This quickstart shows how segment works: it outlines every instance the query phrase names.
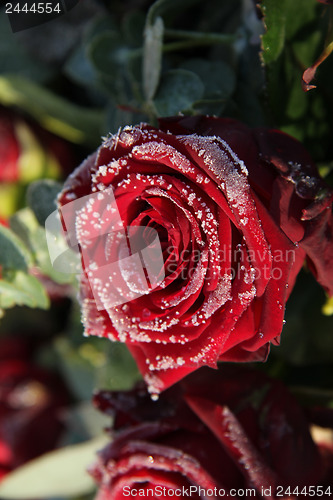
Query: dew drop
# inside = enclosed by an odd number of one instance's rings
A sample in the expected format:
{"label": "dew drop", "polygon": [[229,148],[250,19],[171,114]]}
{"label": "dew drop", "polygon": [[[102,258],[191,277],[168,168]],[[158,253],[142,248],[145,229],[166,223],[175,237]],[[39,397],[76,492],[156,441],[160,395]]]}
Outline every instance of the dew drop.
{"label": "dew drop", "polygon": [[152,401],[158,401],[159,399],[159,395],[157,394],[151,394],[151,397]]}
{"label": "dew drop", "polygon": [[151,317],[151,313],[152,314],[150,310],[146,308],[145,307],[142,311],[142,317],[143,319],[147,319]]}

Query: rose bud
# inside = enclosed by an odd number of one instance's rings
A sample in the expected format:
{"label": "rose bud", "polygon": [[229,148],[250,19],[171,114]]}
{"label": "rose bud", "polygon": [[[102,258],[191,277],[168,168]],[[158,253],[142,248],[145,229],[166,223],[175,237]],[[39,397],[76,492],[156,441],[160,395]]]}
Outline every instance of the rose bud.
{"label": "rose bud", "polygon": [[288,487],[291,495],[295,488],[307,493],[308,487],[321,484],[322,476],[322,459],[310,436],[308,423],[300,406],[281,383],[270,379],[260,372],[236,366],[225,365],[222,370],[215,372],[206,368],[199,370],[162,394],[157,402],[152,401],[143,387],[127,393],[103,391],[96,394],[94,400],[96,407],[114,418],[114,429],[111,433],[112,441],[99,453],[97,462],[89,469],[99,486],[97,500],[118,500],[130,495],[168,498],[172,496],[185,498],[190,491],[195,499],[254,496],[269,498],[288,497]]}
{"label": "rose bud", "polygon": [[0,478],[12,470],[26,462],[56,447],[64,430],[62,419],[62,411],[69,402],[69,394],[63,382],[57,375],[39,367],[31,362],[31,347],[22,340],[18,338],[9,339],[3,338],[0,343]]}
{"label": "rose bud", "polygon": [[333,292],[332,193],[318,175],[317,169],[300,143],[284,133],[266,129],[250,129],[235,120],[203,117],[161,119],[159,130],[145,124],[125,128],[112,136],[69,177],[59,198],[59,205],[64,229],[71,246],[80,248],[83,268],[81,283],[82,316],[86,334],[101,336],[125,342],[136,360],[151,393],[157,394],[202,365],[216,367],[218,361],[249,361],[266,360],[271,342],[278,345],[282,329],[286,302],[305,259],[319,282],[329,293]]}

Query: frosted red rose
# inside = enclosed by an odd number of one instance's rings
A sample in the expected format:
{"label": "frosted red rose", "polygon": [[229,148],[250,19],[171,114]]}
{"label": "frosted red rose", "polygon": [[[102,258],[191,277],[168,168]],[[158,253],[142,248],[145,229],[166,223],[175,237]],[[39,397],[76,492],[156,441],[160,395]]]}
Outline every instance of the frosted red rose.
{"label": "frosted red rose", "polygon": [[[72,211],[72,223],[81,249],[89,247],[90,262],[84,261],[81,286],[83,320],[86,333],[125,342],[135,358],[151,391],[156,394],[204,364],[215,368],[218,361],[249,361],[266,359],[271,342],[278,343],[282,328],[286,301],[305,258],[318,280],[328,292],[333,293],[332,194],[318,176],[316,168],[302,146],[289,136],[273,130],[252,130],[233,120],[203,117],[163,119],[159,130],[144,124],[134,127],[127,127],[105,140],[101,147],[78,168],[67,181],[59,199],[61,207],[82,197],[81,209]],[[143,240],[150,241],[150,233],[158,234],[163,254],[159,285],[126,303],[114,305],[108,293],[111,279],[102,263],[122,261],[123,245],[117,245],[115,235],[96,238],[99,228],[112,218],[115,207],[104,198],[112,190],[123,225],[128,231],[142,228]],[[140,273],[137,267],[119,271],[119,282]],[[98,297],[93,289],[91,276],[97,266],[98,270]]]}
{"label": "frosted red rose", "polygon": [[332,481],[331,470],[332,451],[327,450],[327,455],[322,458],[321,451],[311,439],[308,423],[301,408],[280,382],[271,380],[260,372],[228,365],[216,373],[207,369],[199,370],[175,386],[164,392],[157,403],[152,401],[145,390],[115,393],[104,391],[95,395],[95,405],[105,413],[114,417],[112,440],[98,455],[98,460],[90,469],[99,487],[96,500],[118,500],[131,496],[153,498],[188,497],[199,499],[233,497],[237,499],[247,496],[269,498],[297,498],[296,491],[306,497],[311,489],[314,497],[319,498],[321,489],[327,495],[332,493]]}

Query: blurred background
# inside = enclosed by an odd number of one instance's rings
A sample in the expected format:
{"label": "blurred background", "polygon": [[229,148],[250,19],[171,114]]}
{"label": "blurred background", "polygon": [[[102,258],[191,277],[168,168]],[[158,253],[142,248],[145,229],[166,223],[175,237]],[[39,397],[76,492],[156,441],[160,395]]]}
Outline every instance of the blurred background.
{"label": "blurred background", "polygon": [[[65,13],[31,27],[25,18],[23,28],[13,31],[5,2],[0,9],[0,425],[0,480],[20,471],[0,494],[4,498],[91,498],[94,493],[92,480],[85,474],[85,467],[93,461],[95,451],[103,440],[103,429],[110,422],[91,407],[91,394],[97,389],[123,390],[131,388],[141,377],[125,346],[102,339],[83,337],[75,276],[62,274],[53,269],[48,255],[44,226],[46,217],[56,208],[55,199],[65,179],[84,158],[99,146],[101,138],[117,131],[119,127],[144,121],[156,125],[159,117],[179,114],[206,114],[236,118],[251,126],[268,126],[281,129],[300,140],[312,155],[328,184],[333,185],[333,59],[328,56],[333,44],[333,2],[303,1],[201,0],[81,0]],[[257,368],[284,382],[305,406],[333,407],[333,305],[308,271],[304,268],[289,301],[281,346],[273,349],[268,361]],[[315,75],[316,88],[306,93],[302,88],[302,74],[322,56],[323,61]],[[19,4],[18,16],[24,16],[24,3],[31,9],[34,2],[13,1],[12,8]]]}

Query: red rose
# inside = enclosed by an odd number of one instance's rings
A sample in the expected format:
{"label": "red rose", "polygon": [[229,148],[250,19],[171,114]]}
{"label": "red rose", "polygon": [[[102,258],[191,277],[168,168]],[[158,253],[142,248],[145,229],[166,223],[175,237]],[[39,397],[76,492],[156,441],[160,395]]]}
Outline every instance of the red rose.
{"label": "red rose", "polygon": [[[277,485],[284,491],[288,486],[292,490],[320,484],[324,474],[321,457],[310,436],[308,423],[301,408],[280,382],[274,381],[259,372],[226,364],[221,371],[216,372],[203,368],[162,394],[158,402],[151,401],[146,391],[140,390],[124,393],[100,392],[95,397],[95,405],[104,412],[115,417],[113,441],[100,452],[97,463],[90,470],[99,485],[98,500],[118,500],[137,490],[138,498],[143,490],[149,498],[155,498],[151,490],[157,492],[164,488],[172,490],[192,491],[192,498],[221,498],[239,491],[235,498],[247,496],[244,491],[251,488],[257,491],[252,496],[275,498]],[[217,494],[204,494],[204,490],[216,490]],[[173,494],[165,492],[162,498],[169,498]],[[261,495],[263,487],[267,495]],[[272,495],[267,493],[271,487]],[[183,491],[182,498],[187,496]]]}
{"label": "red rose", "polygon": [[[333,294],[332,194],[323,183],[306,151],[296,140],[275,130],[253,130],[233,120],[216,118],[195,117],[162,119],[159,130],[145,124],[125,128],[116,135],[106,139],[100,149],[80,166],[67,181],[59,199],[64,223],[73,244],[76,237],[82,252],[84,270],[81,288],[83,319],[86,333],[126,342],[152,392],[156,394],[204,364],[215,368],[218,361],[250,361],[266,359],[271,342],[277,344],[282,330],[285,305],[305,256],[318,281]],[[146,266],[145,275],[138,255],[147,244],[147,249],[158,233],[164,257],[153,286],[147,291],[142,284],[149,275],[149,265],[159,263],[153,251],[144,259]],[[125,244],[124,227],[134,254],[127,260],[129,250]],[[117,304],[114,299],[119,291],[124,300]],[[133,243],[132,235],[138,235],[139,243]],[[115,212],[121,221],[118,227]]]}
{"label": "red rose", "polygon": [[57,444],[64,428],[61,417],[61,409],[70,402],[68,393],[63,383],[55,374],[40,368],[31,362],[30,346],[18,339],[1,339],[0,346],[0,478],[23,463],[53,449]]}

